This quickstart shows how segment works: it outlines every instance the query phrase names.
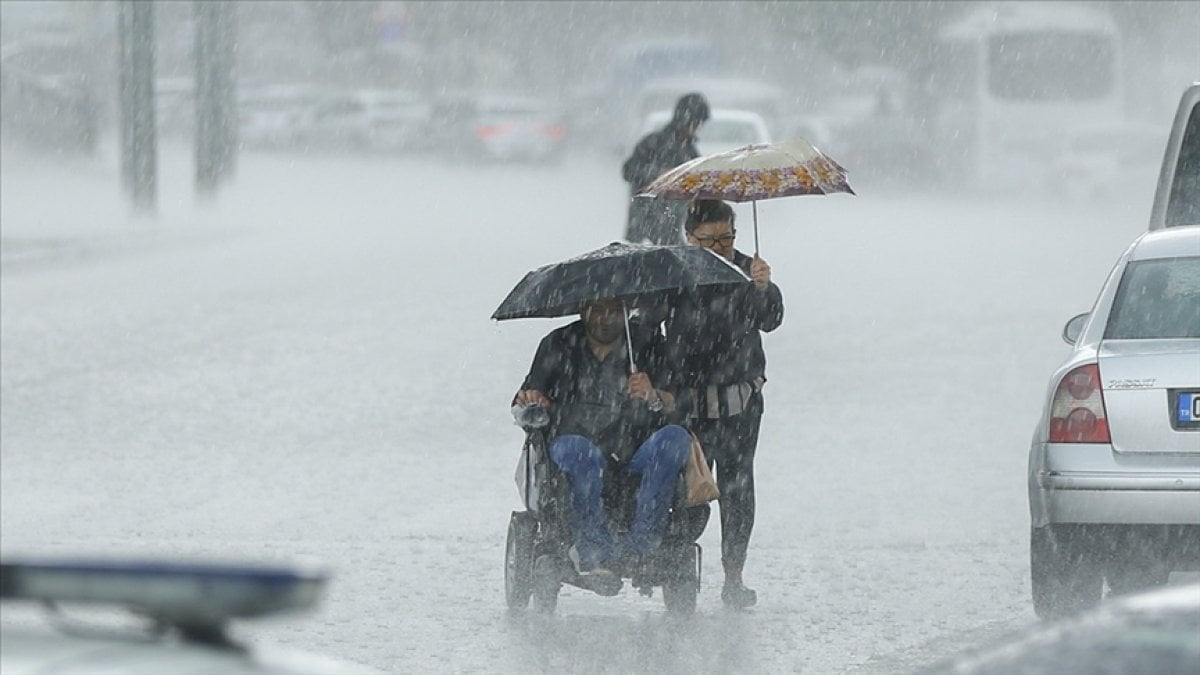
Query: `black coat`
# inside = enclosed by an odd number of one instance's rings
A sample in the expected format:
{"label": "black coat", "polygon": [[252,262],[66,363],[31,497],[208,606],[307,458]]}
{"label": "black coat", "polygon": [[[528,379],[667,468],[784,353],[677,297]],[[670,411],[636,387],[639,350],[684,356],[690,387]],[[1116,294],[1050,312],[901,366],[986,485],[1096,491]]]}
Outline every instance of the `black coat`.
{"label": "black coat", "polygon": [[[772,281],[765,290],[760,291],[751,283],[731,291],[710,287],[694,289],[680,296],[667,311],[665,323],[669,364],[676,380],[682,387],[701,388],[710,385],[722,386],[755,381],[758,377],[765,381],[765,359],[760,332],[771,332],[782,323],[784,308],[781,290]],[[735,251],[733,263],[749,275],[751,258]]]}
{"label": "black coat", "polygon": [[[583,320],[579,320],[553,331],[542,339],[528,373],[521,388],[541,391],[551,400],[549,437],[553,439],[565,434],[577,434],[590,438],[606,456],[623,462],[628,460],[640,445],[657,429],[682,417],[679,411],[670,415],[650,411],[645,401],[629,399],[626,387],[630,370],[624,336],[602,362],[597,360],[587,341]],[[672,391],[672,379],[665,366],[664,340],[661,334],[633,323],[636,365],[647,374],[656,389]]]}
{"label": "black coat", "polygon": [[688,136],[681,137],[679,123],[673,120],[663,128],[647,135],[639,141],[630,157],[623,163],[622,172],[624,180],[630,184],[631,194],[636,195],[663,173],[699,156],[692,137]]}

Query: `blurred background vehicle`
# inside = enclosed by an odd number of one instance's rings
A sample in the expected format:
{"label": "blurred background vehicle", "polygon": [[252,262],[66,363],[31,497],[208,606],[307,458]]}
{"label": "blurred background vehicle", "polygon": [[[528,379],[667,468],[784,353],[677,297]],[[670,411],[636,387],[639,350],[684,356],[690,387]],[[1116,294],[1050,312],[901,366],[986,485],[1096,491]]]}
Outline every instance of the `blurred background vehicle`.
{"label": "blurred background vehicle", "polygon": [[1200,226],[1156,230],[1140,235],[1118,260],[1090,313],[1075,316],[1064,328],[1063,339],[1075,348],[1051,376],[1047,396],[1028,454],[1028,496],[1031,519],[1030,557],[1033,606],[1039,617],[1057,617],[1094,605],[1102,598],[1105,581],[1112,592],[1127,592],[1166,583],[1171,572],[1200,570]]}
{"label": "blurred background vehicle", "polygon": [[1081,675],[1139,673],[1155,673],[1161,675],[1185,675],[1195,673],[1200,665],[1200,582],[1153,591],[1109,602],[1096,609],[1058,622],[1038,624],[979,648],[969,650],[919,671],[926,675],[1008,675],[1019,673],[1027,675]]}
{"label": "blurred background vehicle", "polygon": [[843,136],[838,132],[839,127],[837,118],[813,114],[815,115],[798,115],[790,118],[785,133],[781,134],[779,140],[788,140],[796,138],[802,138],[819,149],[835,157],[842,156],[838,153],[839,141]]}
{"label": "blurred background vehicle", "polygon": [[1121,29],[1107,6],[1061,2],[980,4],[940,28],[920,81],[924,91],[913,99],[922,109],[914,111],[913,118],[932,130],[944,177],[974,188],[992,189],[1034,186],[1052,159],[1059,140],[1080,123],[1108,124],[1123,120],[1127,77],[1121,66],[1127,56]]}
{"label": "blurred background vehicle", "polygon": [[1052,184],[1070,199],[1120,199],[1132,185],[1147,190],[1155,184],[1160,168],[1167,131],[1156,125],[1129,123],[1098,125],[1084,125],[1067,131],[1062,141],[1062,149],[1053,165],[1047,184]]}
{"label": "blurred background vehicle", "polygon": [[[117,675],[155,675],[166,673],[313,675],[364,675],[377,672],[363,666],[318,655],[237,641],[228,628],[233,620],[268,617],[312,608],[318,602],[328,578],[324,570],[302,567],[256,566],[166,560],[51,559],[8,559],[0,564],[0,596],[5,602],[4,624],[0,624],[0,670],[6,673],[37,673],[47,675],[102,672]],[[23,617],[18,614],[22,603],[38,606]]]}
{"label": "blurred background vehicle", "polygon": [[612,149],[615,155],[626,156],[641,138],[647,117],[658,112],[672,110],[680,97],[687,93],[698,92],[704,95],[711,109],[741,110],[754,113],[761,117],[768,129],[779,129],[779,121],[785,106],[783,92],[779,87],[762,81],[729,77],[674,77],[649,80],[634,98],[634,104],[621,113],[626,117],[621,121],[622,127],[612,139]]}
{"label": "blurred background vehicle", "polygon": [[[790,117],[789,122],[798,134],[828,153],[856,177],[880,183],[902,183],[927,182],[937,171],[936,150],[930,145],[928,122],[920,117],[912,78],[897,67],[874,65],[848,70],[829,99],[820,103],[815,110]],[[811,130],[816,138],[808,138],[801,129]]]}
{"label": "blurred background vehicle", "polygon": [[500,161],[555,162],[563,158],[567,149],[567,132],[563,113],[542,98],[528,96],[458,93],[443,97],[434,104],[431,119],[430,137],[438,154],[449,158]]}
{"label": "blurred background vehicle", "polygon": [[719,44],[707,39],[692,37],[680,37],[669,39],[644,39],[627,42],[616,49],[610,64],[611,85],[618,93],[628,96],[639,92],[652,81],[673,78],[715,77],[725,69],[725,59]]}
{"label": "blurred background vehicle", "polygon": [[[761,115],[749,111],[717,108],[710,111],[710,118],[700,129],[697,134],[697,150],[702,156],[731,150],[754,144],[764,144],[772,141],[766,122]],[[648,115],[644,121],[638,138],[663,127],[671,118],[672,110],[659,110]]]}
{"label": "blurred background vehicle", "polygon": [[676,36],[672,37],[624,36],[614,49],[611,57],[602,62],[595,78],[568,90],[573,122],[571,132],[584,143],[613,155],[621,155],[637,140],[631,138],[639,128],[646,115],[660,109],[672,109],[677,96],[692,90],[682,91],[668,103],[631,106],[630,102],[637,102],[651,83],[665,80],[718,77],[729,65],[720,42],[697,36]]}
{"label": "blurred background vehicle", "polygon": [[419,146],[421,137],[428,125],[432,107],[424,97],[413,91],[397,89],[377,89],[357,91],[356,98],[362,102],[366,144],[370,150],[386,152],[413,150]]}
{"label": "blurred background vehicle", "polygon": [[247,148],[294,148],[310,134],[321,93],[319,87],[303,84],[277,84],[273,85],[243,87],[239,94],[239,139]]}
{"label": "blurred background vehicle", "polygon": [[429,122],[431,107],[421,95],[411,91],[399,89],[352,89],[326,92],[319,98],[301,131],[304,144],[313,149],[388,152],[411,151],[419,147]]}
{"label": "blurred background vehicle", "polygon": [[906,115],[890,114],[885,116],[870,118],[858,122],[839,125],[837,135],[838,141],[828,148],[831,156],[855,176],[870,179],[883,183],[907,183],[932,176],[937,170],[937,155],[923,138],[918,121]]}
{"label": "blurred background vehicle", "polygon": [[339,151],[360,151],[368,148],[369,130],[366,102],[353,90],[323,91],[317,100],[300,132],[303,144],[308,149]]}
{"label": "blurred background vehicle", "polygon": [[96,89],[95,78],[89,76],[93,69],[89,56],[83,46],[69,35],[44,34],[0,46],[0,121],[7,137],[19,136],[29,145],[59,152],[65,151],[90,153],[95,149],[104,115]]}

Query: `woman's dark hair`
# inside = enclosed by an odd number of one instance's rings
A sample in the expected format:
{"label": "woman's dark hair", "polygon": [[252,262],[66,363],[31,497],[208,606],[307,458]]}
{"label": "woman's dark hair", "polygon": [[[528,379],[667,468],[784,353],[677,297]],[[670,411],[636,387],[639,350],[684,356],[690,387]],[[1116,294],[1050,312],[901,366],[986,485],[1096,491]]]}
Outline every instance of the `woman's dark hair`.
{"label": "woman's dark hair", "polygon": [[697,125],[707,121],[710,116],[709,106],[703,94],[693,92],[684,95],[677,100],[673,115],[673,124],[685,126]]}
{"label": "woman's dark hair", "polygon": [[692,234],[702,223],[717,222],[728,222],[732,228],[735,218],[734,210],[722,200],[696,199],[689,206],[685,223],[685,233]]}

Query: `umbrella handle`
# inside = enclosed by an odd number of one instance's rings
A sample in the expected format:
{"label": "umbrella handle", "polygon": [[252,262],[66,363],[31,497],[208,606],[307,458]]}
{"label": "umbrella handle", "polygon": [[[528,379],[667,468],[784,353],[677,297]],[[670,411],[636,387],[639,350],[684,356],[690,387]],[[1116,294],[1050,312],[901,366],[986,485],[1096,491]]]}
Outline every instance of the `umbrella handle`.
{"label": "umbrella handle", "polygon": [[758,229],[757,206],[757,201],[752,199],[753,224],[754,232],[755,254],[757,257],[759,254],[759,242]]}
{"label": "umbrella handle", "polygon": [[627,352],[629,358],[631,373],[637,373],[638,370],[634,361],[632,350],[632,343],[630,326],[629,321],[629,314],[624,300],[622,300],[623,315],[627,340],[626,344]]}

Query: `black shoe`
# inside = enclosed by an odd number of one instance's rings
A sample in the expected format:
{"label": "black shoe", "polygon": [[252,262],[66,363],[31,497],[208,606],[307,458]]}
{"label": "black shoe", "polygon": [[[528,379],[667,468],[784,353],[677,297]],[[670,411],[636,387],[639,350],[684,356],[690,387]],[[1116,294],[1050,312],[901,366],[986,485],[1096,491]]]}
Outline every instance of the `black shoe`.
{"label": "black shoe", "polygon": [[744,609],[755,605],[757,601],[757,593],[752,589],[748,588],[738,581],[734,583],[726,583],[722,590],[721,597],[724,604],[728,607],[739,609]]}

